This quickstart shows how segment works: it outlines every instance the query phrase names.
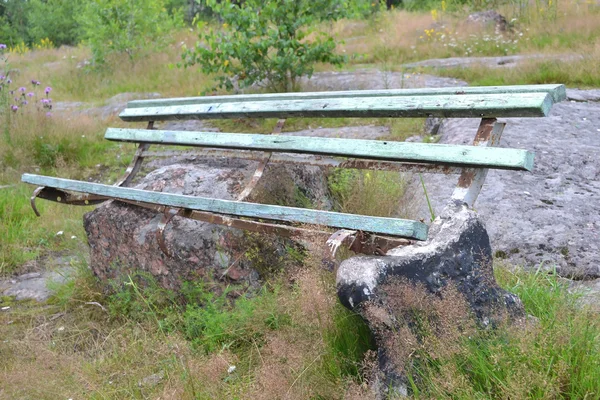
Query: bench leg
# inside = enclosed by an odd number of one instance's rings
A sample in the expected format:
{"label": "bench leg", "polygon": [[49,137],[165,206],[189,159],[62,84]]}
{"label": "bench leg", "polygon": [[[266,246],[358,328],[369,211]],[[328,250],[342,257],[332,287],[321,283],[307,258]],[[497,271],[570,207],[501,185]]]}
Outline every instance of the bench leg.
{"label": "bench leg", "polygon": [[[460,176],[458,183],[452,195],[452,201],[460,201],[466,203],[468,207],[472,208],[478,196],[485,181],[488,172],[488,168],[464,168]],[[498,123],[495,118],[483,118],[479,126],[473,145],[476,146],[485,146],[494,147],[498,145],[506,123]]]}

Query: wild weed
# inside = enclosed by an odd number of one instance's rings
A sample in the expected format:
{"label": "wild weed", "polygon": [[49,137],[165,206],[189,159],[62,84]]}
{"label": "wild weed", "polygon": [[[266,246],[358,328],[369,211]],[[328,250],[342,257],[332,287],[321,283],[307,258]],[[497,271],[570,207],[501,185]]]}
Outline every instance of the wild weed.
{"label": "wild weed", "polygon": [[515,325],[507,325],[495,330],[486,330],[443,345],[454,348],[453,356],[446,357],[436,357],[434,362],[421,365],[421,369],[413,371],[413,382],[422,382],[412,386],[417,398],[456,398],[460,399],[489,397],[498,398],[564,398],[575,399],[595,397],[600,390],[600,322],[597,315],[578,305],[575,297],[555,273],[546,273],[540,268],[534,274],[498,268],[496,272],[499,283],[520,296],[528,314],[532,315],[527,322]]}

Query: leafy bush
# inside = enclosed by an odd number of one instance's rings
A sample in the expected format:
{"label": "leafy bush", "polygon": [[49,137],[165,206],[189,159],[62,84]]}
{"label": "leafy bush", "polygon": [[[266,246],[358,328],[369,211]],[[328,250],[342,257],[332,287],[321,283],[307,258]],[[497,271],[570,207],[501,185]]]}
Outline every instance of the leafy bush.
{"label": "leafy bush", "polygon": [[22,42],[28,42],[27,22],[28,16],[29,2],[21,0],[3,0],[0,7],[0,37],[3,43],[13,46]]}
{"label": "leafy bush", "polygon": [[133,63],[142,53],[144,49],[159,48],[167,43],[171,37],[171,32],[180,24],[181,18],[180,14],[170,15],[167,10],[165,0],[94,0],[87,2],[78,20],[81,25],[84,37],[92,49],[94,65],[102,65],[110,54],[126,54]]}
{"label": "leafy bush", "polygon": [[[339,15],[336,0],[321,0],[317,2],[306,0],[273,0],[264,2],[260,0],[248,0],[238,5],[231,0],[219,2],[215,0],[207,0],[206,4],[223,21],[222,30],[217,32],[212,30],[207,34],[200,34],[201,41],[193,49],[185,50],[182,56],[185,66],[200,65],[204,73],[217,75],[218,86],[230,90],[237,84],[241,87],[248,87],[256,84],[267,87],[270,91],[283,92],[297,90],[299,78],[305,75],[310,77],[314,70],[314,64],[319,62],[341,65],[346,59],[334,53],[336,45],[333,38],[320,32],[312,32],[308,27],[320,19],[334,18]],[[201,21],[198,25],[200,32],[206,29]]]}
{"label": "leafy bush", "polygon": [[29,5],[28,22],[29,26],[28,29],[29,37],[32,43],[39,42],[45,39],[48,39],[57,46],[66,45],[76,45],[80,41],[81,31],[77,19],[83,8],[83,0],[30,0]]}

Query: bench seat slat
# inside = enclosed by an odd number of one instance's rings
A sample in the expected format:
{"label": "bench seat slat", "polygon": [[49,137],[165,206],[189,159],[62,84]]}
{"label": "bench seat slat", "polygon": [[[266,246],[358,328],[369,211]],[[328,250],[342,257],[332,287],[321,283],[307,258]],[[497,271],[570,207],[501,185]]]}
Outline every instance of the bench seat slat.
{"label": "bench seat slat", "polygon": [[428,227],[423,223],[416,221],[392,218],[365,216],[309,209],[232,201],[158,192],[57,178],[30,174],[23,174],[22,181],[27,183],[70,191],[94,194],[120,199],[158,204],[174,207],[247,217],[299,223],[324,225],[346,229],[360,230],[379,234],[397,236],[421,240],[426,240]]}
{"label": "bench seat slat", "polygon": [[324,92],[309,92],[237,95],[212,96],[140,100],[135,100],[128,103],[127,108],[159,107],[215,103],[243,102],[245,101],[294,100],[375,97],[400,96],[410,97],[415,96],[454,95],[475,94],[503,94],[526,93],[547,93],[551,95],[555,103],[566,99],[566,90],[564,85],[556,84],[539,85],[492,86],[472,87],[424,88],[412,89],[363,90]]}
{"label": "bench seat slat", "polygon": [[462,118],[476,117],[480,118],[503,117],[538,117],[547,116],[553,104],[553,98],[549,93],[532,93],[484,94],[446,95],[427,95],[411,97],[397,96],[376,97],[311,99],[221,102],[153,107],[127,108],[119,115],[123,121],[152,121],[194,119],[268,118],[313,117],[424,117],[430,116]]}
{"label": "bench seat slat", "polygon": [[441,165],[462,166],[515,170],[533,170],[533,153],[525,150],[502,148],[488,148],[472,146],[414,143],[372,140],[325,138],[320,137],[284,136],[205,132],[172,131],[108,128],[105,135],[107,140],[172,145],[185,145],[203,147],[313,154],[378,160],[412,162]]}

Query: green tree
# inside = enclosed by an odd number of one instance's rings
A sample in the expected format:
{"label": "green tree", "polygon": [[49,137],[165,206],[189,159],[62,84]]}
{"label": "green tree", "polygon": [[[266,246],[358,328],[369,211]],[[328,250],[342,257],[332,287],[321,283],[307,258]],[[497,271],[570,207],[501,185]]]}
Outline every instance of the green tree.
{"label": "green tree", "polygon": [[102,64],[110,54],[126,53],[133,63],[145,50],[159,47],[166,44],[172,36],[172,32],[181,24],[182,18],[180,14],[169,14],[166,7],[168,2],[164,0],[89,0],[85,6],[81,15],[78,19],[82,27],[84,36],[92,51],[95,65]]}
{"label": "green tree", "polygon": [[64,44],[69,45],[76,45],[80,41],[81,33],[77,17],[81,12],[83,8],[83,0],[29,0],[29,7],[28,21],[29,25],[29,37],[33,43],[37,43],[42,39],[49,38],[57,47]]}
{"label": "green tree", "polygon": [[28,24],[27,18],[28,16],[29,2],[22,0],[2,0],[0,3],[0,42],[9,45],[15,45],[22,42],[28,43],[29,39],[27,30]]}
{"label": "green tree", "polygon": [[[200,33],[200,42],[192,49],[186,49],[182,56],[184,66],[199,64],[203,72],[209,74],[217,74],[218,86],[231,90],[236,82],[241,87],[247,87],[255,84],[267,87],[270,91],[283,92],[297,90],[299,77],[312,75],[315,63],[342,64],[346,59],[334,52],[336,44],[332,37],[311,28],[320,19],[334,18],[342,14],[341,0],[246,0],[240,3],[230,0],[206,0],[206,5],[222,20],[222,29],[218,31],[211,30],[206,34]],[[200,22],[198,27],[200,32],[205,31],[204,23]]]}

